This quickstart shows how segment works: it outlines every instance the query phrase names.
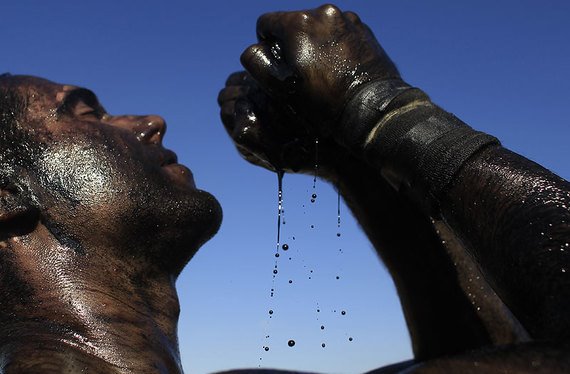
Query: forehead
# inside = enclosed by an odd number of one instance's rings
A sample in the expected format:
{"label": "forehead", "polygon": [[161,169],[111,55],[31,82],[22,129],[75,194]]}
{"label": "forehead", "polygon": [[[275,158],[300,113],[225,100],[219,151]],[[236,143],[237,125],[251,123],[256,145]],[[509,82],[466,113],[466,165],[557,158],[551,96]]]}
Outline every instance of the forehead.
{"label": "forehead", "polygon": [[76,86],[63,84],[50,81],[39,77],[19,75],[13,76],[9,75],[0,77],[0,89],[14,90],[28,100],[28,104],[51,104],[59,102],[65,97],[67,93],[79,87]]}
{"label": "forehead", "polygon": [[29,118],[44,118],[53,114],[55,110],[63,101],[70,92],[77,89],[77,86],[62,84],[50,81],[39,77],[18,75],[19,76],[0,76],[0,89],[7,89],[15,92],[25,99]]}
{"label": "forehead", "polygon": [[14,76],[9,75],[0,77],[0,87],[13,90],[16,90],[23,94],[26,93],[50,94],[61,90],[64,85],[60,84],[38,77],[18,75]]}

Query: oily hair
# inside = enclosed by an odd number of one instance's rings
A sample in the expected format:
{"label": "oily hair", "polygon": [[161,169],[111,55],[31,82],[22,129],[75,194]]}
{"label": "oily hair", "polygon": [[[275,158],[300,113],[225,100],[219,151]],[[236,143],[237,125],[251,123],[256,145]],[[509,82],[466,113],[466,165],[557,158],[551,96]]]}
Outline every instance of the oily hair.
{"label": "oily hair", "polygon": [[28,100],[25,94],[22,94],[17,85],[6,84],[3,78],[9,77],[9,74],[2,74],[0,77],[0,188],[4,187],[8,184],[20,184],[22,177],[22,172],[26,170],[30,170],[33,163],[33,156],[37,156],[39,152],[37,141],[24,130],[22,124],[27,121],[26,116],[28,105]]}
{"label": "oily hair", "polygon": [[15,234],[22,234],[32,229],[38,210],[38,206],[29,185],[26,175],[33,171],[33,156],[37,157],[38,147],[32,136],[22,129],[22,124],[27,122],[26,116],[28,101],[26,95],[21,93],[18,86],[7,84],[3,78],[10,77],[3,73],[0,77],[0,189],[6,192],[0,199],[0,210],[10,216],[19,216],[17,220],[3,220],[0,225],[0,240]]}
{"label": "oily hair", "polygon": [[2,85],[2,79],[6,74],[0,75],[0,163],[7,162],[11,162],[24,161],[19,156],[22,147],[26,146],[26,142],[22,143],[24,135],[20,129],[19,123],[25,120],[25,116],[28,100],[16,88]]}
{"label": "oily hair", "polygon": [[[27,107],[27,100],[20,94],[16,88],[6,84],[2,84],[3,78],[7,78],[11,77],[11,73],[5,73],[0,75],[0,132],[3,133],[7,130],[13,130],[19,120],[23,117]],[[2,148],[6,148],[6,143],[2,142]]]}
{"label": "oily hair", "polygon": [[25,112],[27,105],[26,101],[16,90],[9,88],[3,88],[0,83],[0,124],[2,127],[9,126],[15,126],[16,122],[22,118]]}

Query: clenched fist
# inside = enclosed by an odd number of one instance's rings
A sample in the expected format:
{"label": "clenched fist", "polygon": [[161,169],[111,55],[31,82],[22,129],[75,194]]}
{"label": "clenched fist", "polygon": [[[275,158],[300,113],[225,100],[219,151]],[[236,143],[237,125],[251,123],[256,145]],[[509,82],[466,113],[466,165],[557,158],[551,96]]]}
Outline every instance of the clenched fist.
{"label": "clenched fist", "polygon": [[231,75],[218,99],[221,109],[222,121],[240,152],[248,161],[272,170],[308,171],[314,162],[315,142],[319,138],[319,162],[326,178],[327,172],[334,173],[335,164],[346,151],[346,123],[341,130],[341,118],[350,99],[368,82],[393,81],[401,82],[397,69],[378,43],[368,27],[353,12],[343,12],[333,5],[325,5],[313,10],[306,11],[269,13],[260,17],[257,24],[258,42],[245,50],[240,59],[247,71]]}
{"label": "clenched fist", "polygon": [[295,113],[301,116],[322,133],[329,135],[335,126],[347,101],[361,84],[374,80],[400,78],[397,69],[381,47],[368,27],[353,12],[343,12],[333,5],[324,5],[314,10],[291,12],[280,12],[265,14],[258,19],[257,26],[258,42],[245,50],[241,57],[242,64],[263,89],[273,97],[281,100],[292,108]]}

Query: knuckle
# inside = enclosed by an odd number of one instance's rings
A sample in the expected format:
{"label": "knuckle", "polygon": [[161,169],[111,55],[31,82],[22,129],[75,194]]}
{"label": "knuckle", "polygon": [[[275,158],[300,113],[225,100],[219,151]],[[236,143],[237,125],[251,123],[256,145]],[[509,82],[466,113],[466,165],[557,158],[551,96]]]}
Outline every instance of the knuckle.
{"label": "knuckle", "polygon": [[236,115],[238,115],[246,119],[251,112],[251,105],[250,101],[246,98],[240,98],[236,100],[235,105],[235,111]]}
{"label": "knuckle", "polygon": [[251,56],[256,54],[259,50],[259,46],[258,44],[254,44],[246,48],[242,54],[242,56]]}
{"label": "knuckle", "polygon": [[234,125],[235,115],[233,105],[233,103],[229,104],[224,104],[222,107],[220,111],[220,115],[222,122],[224,126],[228,132],[231,132]]}
{"label": "knuckle", "polygon": [[272,38],[274,33],[277,31],[278,32],[279,27],[277,27],[280,19],[282,19],[284,12],[273,12],[264,14],[257,19],[256,26],[256,31],[259,39],[265,39]]}
{"label": "knuckle", "polygon": [[265,25],[269,24],[270,22],[269,20],[271,16],[272,18],[272,13],[267,13],[258,17],[256,24],[256,31],[258,35],[262,38],[266,38],[265,31]]}
{"label": "knuckle", "polygon": [[244,53],[248,59],[253,60],[267,61],[269,59],[266,57],[267,53],[267,47],[264,45],[259,44],[255,44],[255,45],[250,46]]}
{"label": "knuckle", "polygon": [[241,62],[246,68],[251,66],[251,65],[258,55],[259,55],[261,48],[258,44],[254,44],[245,49],[243,53],[241,54],[240,59]]}
{"label": "knuckle", "polygon": [[234,141],[243,147],[250,149],[255,148],[255,144],[259,142],[259,133],[258,129],[252,126],[248,123],[239,125],[235,128],[233,132],[232,137]]}
{"label": "knuckle", "polygon": [[218,105],[220,105],[220,106],[226,101],[225,98],[225,89],[222,89],[219,93],[217,99]]}
{"label": "knuckle", "polygon": [[309,22],[312,17],[312,16],[309,11],[297,11],[299,12],[294,12],[290,14],[289,21],[292,24],[296,26],[301,26]]}
{"label": "knuckle", "polygon": [[339,8],[332,4],[326,4],[321,6],[317,9],[320,14],[329,17],[339,17],[342,13]]}
{"label": "knuckle", "polygon": [[249,90],[249,86],[237,86],[229,86],[223,89],[219,93],[218,98],[218,102],[221,106],[222,103],[243,98],[248,96]]}
{"label": "knuckle", "polygon": [[348,11],[344,13],[347,19],[349,20],[355,24],[360,24],[361,22],[361,20],[359,16],[355,13],[351,11]]}
{"label": "knuckle", "polygon": [[235,72],[231,74],[230,74],[225,83],[226,86],[230,86],[239,84],[240,82],[244,82],[246,79],[246,73],[242,71],[238,72]]}

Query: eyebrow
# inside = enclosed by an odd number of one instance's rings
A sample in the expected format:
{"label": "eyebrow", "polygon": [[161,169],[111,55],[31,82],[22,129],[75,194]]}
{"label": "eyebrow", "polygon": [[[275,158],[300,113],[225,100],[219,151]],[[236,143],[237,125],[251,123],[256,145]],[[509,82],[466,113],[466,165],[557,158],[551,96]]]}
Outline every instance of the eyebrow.
{"label": "eyebrow", "polygon": [[69,91],[56,110],[56,114],[69,114],[74,105],[81,101],[90,106],[96,109],[100,107],[97,97],[91,90],[83,88],[76,88],[75,90]]}

